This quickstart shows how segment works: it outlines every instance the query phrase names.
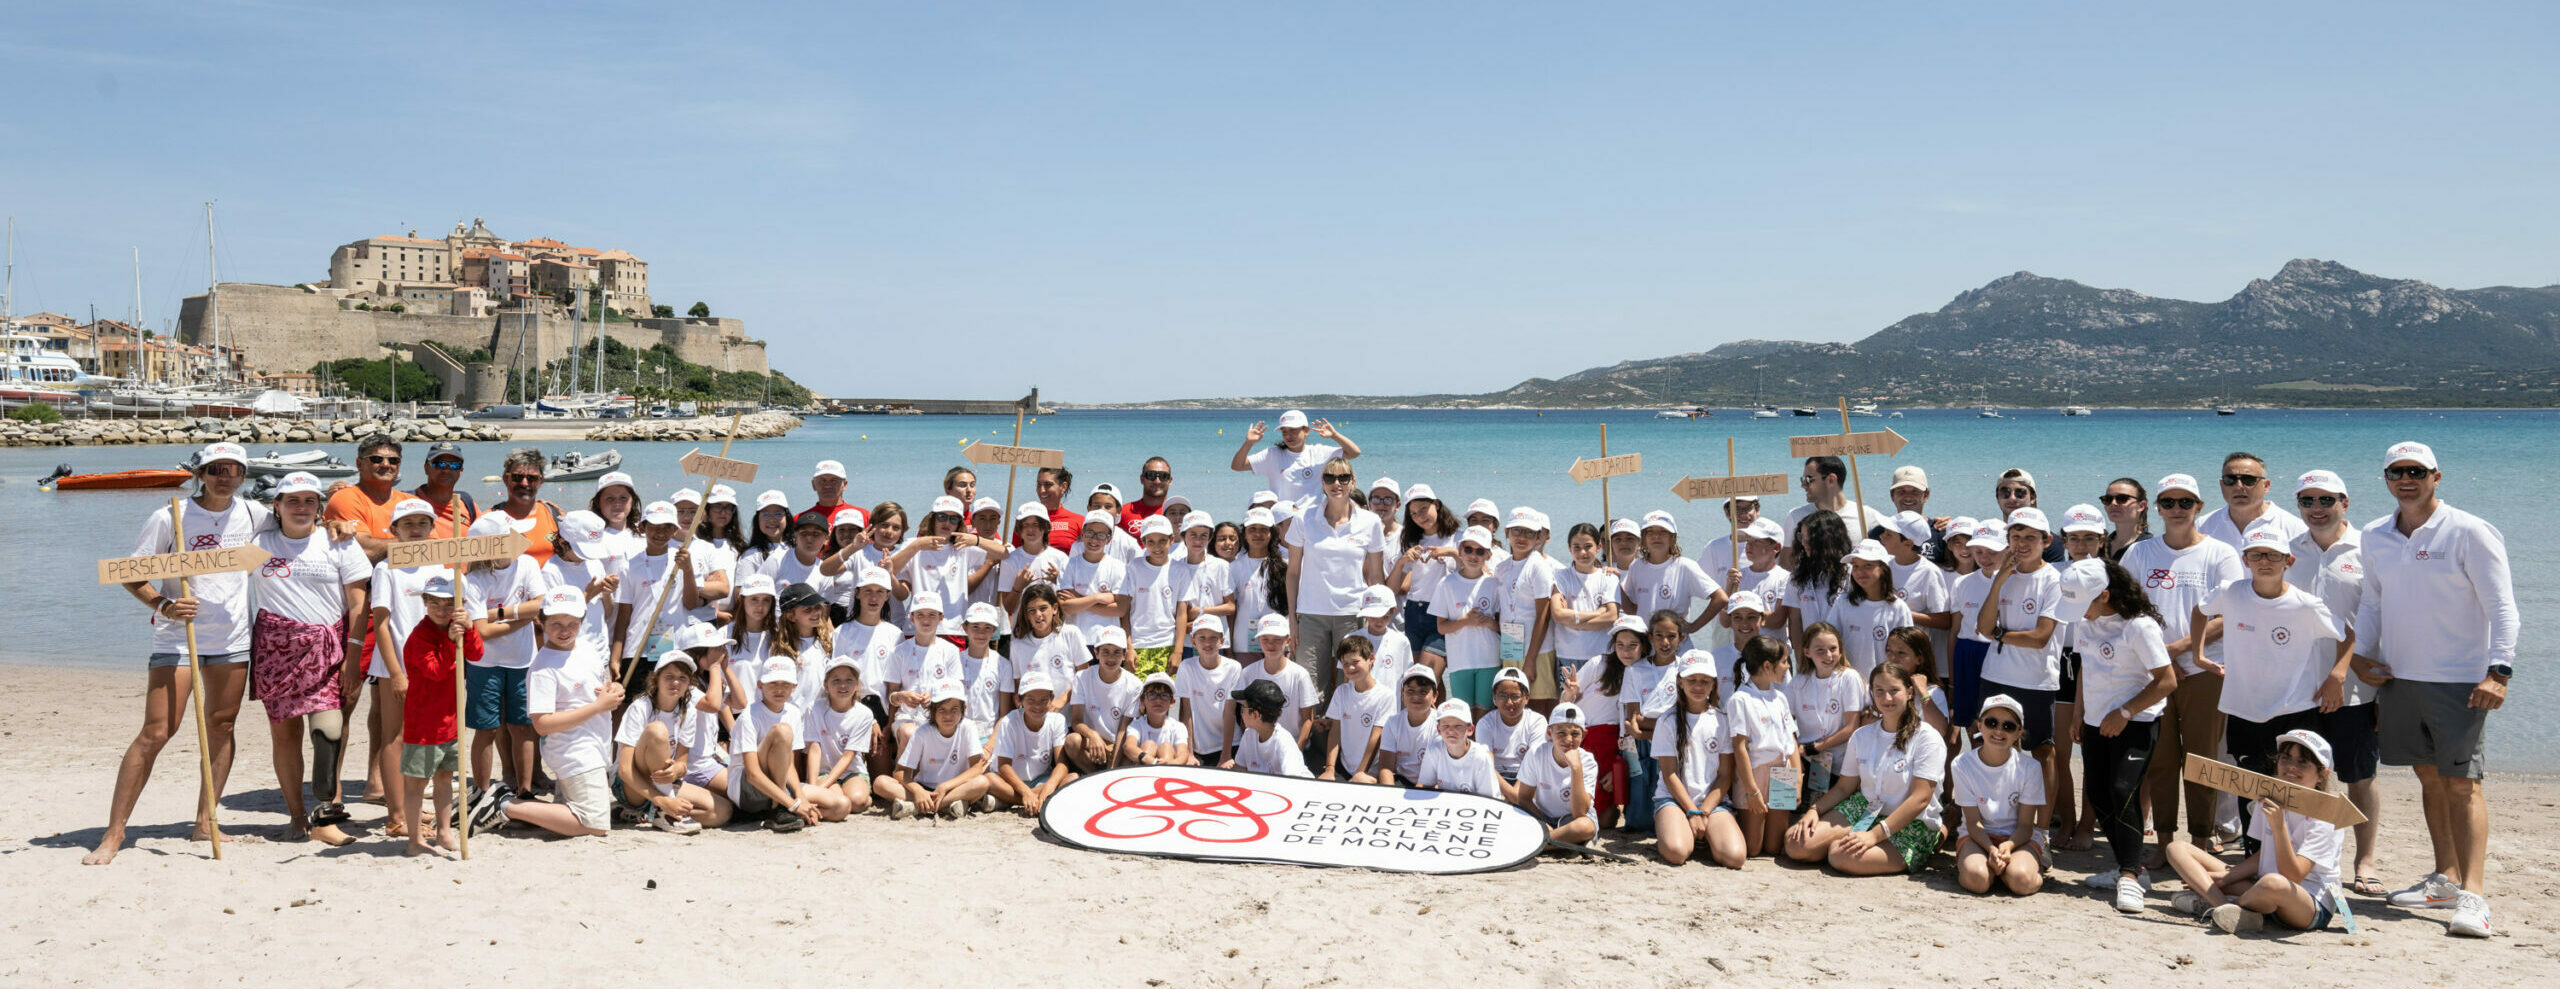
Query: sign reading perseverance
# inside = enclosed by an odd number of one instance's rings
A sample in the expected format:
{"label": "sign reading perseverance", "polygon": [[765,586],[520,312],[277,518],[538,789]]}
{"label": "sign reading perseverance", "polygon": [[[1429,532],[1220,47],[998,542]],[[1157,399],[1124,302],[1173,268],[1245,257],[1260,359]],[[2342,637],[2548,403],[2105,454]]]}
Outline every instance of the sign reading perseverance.
{"label": "sign reading perseverance", "polygon": [[1085,849],[1204,860],[1357,867],[1391,871],[1454,874],[1499,870],[1527,860],[1545,846],[1546,828],[1525,810],[1503,802],[1465,794],[1275,776],[1199,767],[1145,766],[1111,770],[1078,779],[1057,792],[1041,809],[1041,825],[1065,842]]}

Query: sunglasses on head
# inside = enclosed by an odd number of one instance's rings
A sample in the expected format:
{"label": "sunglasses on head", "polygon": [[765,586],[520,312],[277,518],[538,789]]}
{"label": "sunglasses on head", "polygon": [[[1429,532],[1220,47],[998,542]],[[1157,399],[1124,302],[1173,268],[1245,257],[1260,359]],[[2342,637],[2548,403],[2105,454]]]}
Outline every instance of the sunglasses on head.
{"label": "sunglasses on head", "polygon": [[2102,504],[2113,505],[2121,505],[2137,503],[2141,500],[2140,496],[2131,494],[2117,493],[2102,495],[2101,500]]}
{"label": "sunglasses on head", "polygon": [[1984,717],[1980,722],[1982,727],[1986,730],[2004,732],[2014,732],[2020,730],[2022,726],[2019,721],[1995,719]]}
{"label": "sunglasses on head", "polygon": [[2384,478],[2392,480],[2408,480],[2423,479],[2433,473],[2433,469],[2420,466],[2388,466],[2383,473]]}
{"label": "sunglasses on head", "polygon": [[1356,476],[1350,473],[1327,473],[1322,475],[1323,482],[1330,484],[1349,484],[1355,482]]}
{"label": "sunglasses on head", "polygon": [[2337,505],[2343,500],[2341,496],[2331,495],[2317,495],[2306,494],[2296,496],[2297,505],[2304,507],[2331,507]]}
{"label": "sunglasses on head", "polygon": [[384,465],[399,465],[402,461],[402,457],[395,455],[390,456],[378,455],[369,455],[364,458],[368,463]]}
{"label": "sunglasses on head", "polygon": [[2181,498],[2163,497],[2155,500],[2156,505],[2165,510],[2190,510],[2200,507],[2202,503],[2198,498]]}
{"label": "sunglasses on head", "polygon": [[2222,484],[2232,486],[2254,487],[2266,480],[2265,476],[2236,473],[2223,473],[2220,479]]}

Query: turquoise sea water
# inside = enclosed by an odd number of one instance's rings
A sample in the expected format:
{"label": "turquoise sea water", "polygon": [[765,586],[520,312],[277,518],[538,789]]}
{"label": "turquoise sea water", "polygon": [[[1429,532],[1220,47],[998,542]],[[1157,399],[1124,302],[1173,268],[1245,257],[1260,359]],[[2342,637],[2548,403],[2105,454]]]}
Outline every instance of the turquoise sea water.
{"label": "turquoise sea water", "polygon": [[[1895,429],[1910,440],[1900,456],[1860,458],[1868,504],[1890,508],[1884,489],[1893,466],[1918,463],[1931,474],[1933,514],[1983,515],[1993,510],[1992,480],[2004,467],[2023,466],[2038,476],[2042,505],[2052,512],[2094,498],[2118,475],[2150,481],[2169,472],[2216,475],[2223,454],[2241,449],[2264,456],[2280,480],[2324,466],[2347,478],[2359,524],[2391,509],[2379,478],[2381,450],[2401,439],[2428,441],[2444,463],[2443,498],[2498,525],[2507,539],[2524,619],[2518,678],[2508,709],[2490,719],[2490,766],[2507,771],[2560,772],[2560,653],[2542,633],[2560,603],[2560,546],[2550,522],[2533,522],[2560,461],[2546,444],[2560,433],[2560,411],[2248,411],[2232,418],[2192,412],[2102,410],[2095,418],[2064,418],[2052,410],[2020,410],[2001,420],[1977,419],[1971,411],[1914,411],[1899,419],[1853,419],[1856,430]],[[1610,453],[1643,453],[1645,471],[1610,482],[1612,514],[1631,518],[1658,507],[1676,512],[1693,553],[1723,527],[1718,501],[1681,502],[1668,491],[1685,474],[1722,474],[1730,436],[1744,473],[1795,472],[1786,437],[1840,429],[1837,416],[1753,421],[1737,410],[1704,420],[1654,420],[1649,411],[1309,411],[1329,418],[1366,451],[1357,463],[1364,485],[1383,473],[1403,484],[1426,482],[1455,505],[1479,497],[1540,507],[1559,525],[1602,518],[1600,484],[1577,485],[1564,473],[1575,458],[1599,455],[1599,425],[1608,424]],[[166,505],[166,492],[39,492],[34,482],[60,463],[85,471],[170,465],[189,452],[179,447],[0,449],[0,557],[14,564],[0,594],[11,632],[0,638],[0,661],[137,669],[148,638],[143,613],[117,589],[95,586],[92,560],[125,553],[143,514]],[[1111,481],[1135,496],[1140,462],[1161,455],[1174,463],[1174,489],[1221,519],[1234,518],[1259,480],[1226,468],[1247,426],[1269,412],[1079,411],[1040,417],[1025,428],[1022,445],[1063,449],[1076,476],[1075,505],[1095,482]],[[805,504],[809,469],[818,459],[841,458],[854,472],[848,498],[866,506],[886,498],[920,511],[966,441],[1008,442],[1010,419],[950,416],[860,416],[815,420],[784,438],[739,443],[731,456],[763,464],[763,474],[745,493],[778,487]],[[626,466],[655,497],[679,487],[678,461],[690,444],[620,444]],[[470,479],[493,473],[508,444],[468,444]],[[980,493],[1004,498],[1005,473],[981,472]],[[1011,501],[1032,500],[1032,479],[1025,471]],[[553,500],[584,503],[582,483]],[[423,447],[412,447],[411,485]],[[2276,494],[2289,502],[2289,479]]]}

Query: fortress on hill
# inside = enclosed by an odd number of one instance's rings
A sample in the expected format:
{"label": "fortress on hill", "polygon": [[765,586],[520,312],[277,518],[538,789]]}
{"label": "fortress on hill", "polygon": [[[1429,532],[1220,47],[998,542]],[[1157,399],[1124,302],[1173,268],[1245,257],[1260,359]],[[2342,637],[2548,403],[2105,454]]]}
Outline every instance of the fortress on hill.
{"label": "fortress on hill", "polygon": [[[420,357],[446,383],[444,399],[472,404],[495,400],[509,367],[532,369],[567,356],[574,343],[592,346],[596,331],[637,350],[665,344],[682,360],[725,371],[769,372],[765,341],[748,338],[741,319],[652,315],[646,263],[624,251],[577,247],[547,238],[511,242],[498,237],[476,218],[442,239],[382,235],[339,246],[331,255],[328,280],[290,285],[219,283],[211,292],[183,299],[178,332],[185,342],[231,347],[249,374],[308,370],[318,362],[382,356],[386,346],[431,342],[458,353],[486,349],[493,363],[457,367]],[[571,320],[575,301],[598,299],[623,321]]]}

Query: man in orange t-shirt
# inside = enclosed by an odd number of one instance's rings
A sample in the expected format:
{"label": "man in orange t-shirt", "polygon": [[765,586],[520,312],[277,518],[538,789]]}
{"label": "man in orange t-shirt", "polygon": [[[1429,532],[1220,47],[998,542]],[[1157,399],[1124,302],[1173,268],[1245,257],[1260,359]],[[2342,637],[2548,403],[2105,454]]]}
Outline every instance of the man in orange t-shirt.
{"label": "man in orange t-shirt", "polygon": [[362,528],[352,535],[372,561],[379,563],[391,538],[389,527],[394,506],[407,496],[397,489],[401,473],[402,447],[387,434],[375,433],[362,440],[358,447],[358,481],[331,494],[324,507],[323,520],[334,522],[353,522]]}
{"label": "man in orange t-shirt", "polygon": [[526,534],[533,544],[528,553],[538,564],[547,564],[553,556],[553,536],[557,531],[559,508],[537,497],[543,483],[546,461],[538,448],[521,448],[510,453],[503,463],[500,478],[506,489],[506,500],[486,511],[503,513],[518,520],[532,519],[533,526]]}

